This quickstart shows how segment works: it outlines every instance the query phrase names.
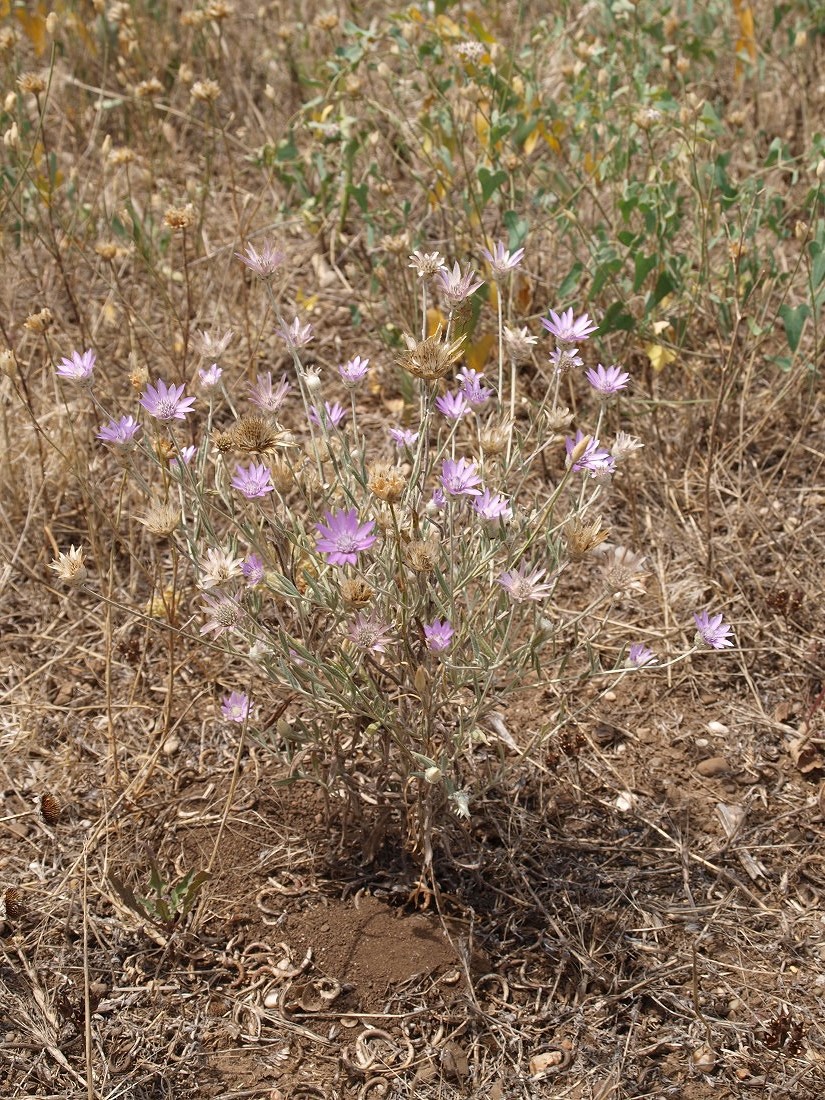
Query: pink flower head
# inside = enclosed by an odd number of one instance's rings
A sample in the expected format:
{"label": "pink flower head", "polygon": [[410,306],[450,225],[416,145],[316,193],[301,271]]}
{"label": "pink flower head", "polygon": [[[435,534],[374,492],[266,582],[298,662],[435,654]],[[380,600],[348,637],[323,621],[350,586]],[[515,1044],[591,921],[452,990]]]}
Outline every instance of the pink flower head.
{"label": "pink flower head", "polygon": [[249,717],[252,709],[250,699],[245,693],[234,691],[228,695],[223,697],[221,708],[221,713],[226,720],[238,723],[244,723]]}
{"label": "pink flower head", "polygon": [[493,389],[482,385],[483,374],[471,368],[466,368],[458,372],[457,377],[461,384],[460,392],[465,398],[469,405],[475,408],[482,406],[493,394]]}
{"label": "pink flower head", "polygon": [[235,253],[236,257],[242,261],[246,266],[262,279],[266,279],[272,276],[284,260],[285,255],[274,247],[273,241],[265,240],[260,254],[251,243],[247,243],[244,253]]}
{"label": "pink flower head", "polygon": [[367,374],[370,360],[367,358],[362,358],[357,356],[344,364],[339,365],[338,370],[343,382],[347,389],[354,389],[363,381]]}
{"label": "pink flower head", "polygon": [[201,388],[205,390],[209,390],[217,386],[223,373],[221,367],[215,362],[208,368],[199,368],[198,372]]}
{"label": "pink flower head", "polygon": [[592,368],[586,371],[585,376],[597,393],[605,397],[615,394],[626,387],[630,377],[628,373],[622,371],[620,367],[614,365],[606,368],[599,363],[596,369]]}
{"label": "pink flower head", "polygon": [[654,664],[658,661],[655,655],[644,643],[634,643],[630,645],[628,655],[628,662],[635,667],[641,667],[648,665]]}
{"label": "pink flower head", "polygon": [[387,624],[376,618],[373,614],[367,615],[361,611],[350,625],[347,635],[357,648],[365,652],[378,653],[386,653],[386,647],[393,639],[391,630]]}
{"label": "pink flower head", "polygon": [[69,358],[63,357],[56,368],[57,377],[74,381],[89,381],[92,376],[96,360],[96,353],[89,348],[81,354],[76,351],[72,351]]}
{"label": "pink flower head", "polygon": [[250,553],[243,561],[241,565],[241,572],[245,579],[248,586],[253,587],[259,584],[263,580],[265,572],[264,565],[262,558],[255,553]]}
{"label": "pink flower head", "polygon": [[550,319],[541,318],[541,325],[563,343],[574,344],[581,340],[587,339],[598,327],[589,317],[586,313],[574,319],[573,309],[569,308],[559,315],[550,309]]}
{"label": "pink flower head", "polygon": [[537,601],[550,595],[553,589],[551,584],[541,581],[547,571],[543,569],[534,569],[528,576],[526,563],[522,562],[518,570],[511,570],[502,574],[497,581],[507,592],[512,601],[519,603],[531,600]]}
{"label": "pink flower head", "polygon": [[185,419],[186,415],[190,412],[195,401],[193,397],[183,398],[184,385],[167,384],[159,379],[155,386],[147,385],[146,391],[141,396],[140,405],[151,415],[160,421],[169,421],[175,419]]}
{"label": "pink flower head", "polygon": [[453,496],[460,495],[481,496],[481,490],[478,486],[482,483],[477,473],[477,463],[463,458],[458,459],[445,459],[442,465],[441,486],[443,490]]}
{"label": "pink flower head", "polygon": [[201,634],[215,633],[215,637],[219,637],[225,633],[235,630],[241,623],[245,616],[243,609],[236,600],[224,595],[214,596],[204,593],[202,599],[211,618],[200,629]]}
{"label": "pink flower head", "polygon": [[693,614],[697,629],[697,640],[714,649],[722,649],[728,647],[733,647],[732,628],[724,623],[722,613],[711,617],[705,611]]}
{"label": "pink flower head", "polygon": [[506,276],[520,264],[524,254],[524,248],[520,248],[511,254],[504,246],[503,242],[499,241],[495,244],[493,252],[482,248],[482,254],[490,265],[494,278],[500,278]]}
{"label": "pink flower head", "polygon": [[297,316],[289,327],[284,324],[280,324],[277,330],[278,334],[284,341],[291,352],[305,346],[313,339],[313,329],[311,324],[302,325]]}
{"label": "pink flower head", "polygon": [[337,428],[346,417],[347,411],[337,401],[333,404],[325,400],[323,408],[319,410],[317,406],[310,406],[309,411],[309,418],[315,424],[322,427],[333,427]]}
{"label": "pink flower head", "polygon": [[410,448],[415,445],[419,437],[419,432],[397,427],[393,427],[389,429],[389,434],[398,447],[405,447]]}
{"label": "pink flower head", "polygon": [[451,305],[457,305],[469,297],[484,284],[484,280],[477,279],[474,271],[470,268],[463,274],[457,261],[451,270],[446,267],[438,270],[437,277],[445,297]]}
{"label": "pink flower head", "polygon": [[569,370],[583,366],[583,360],[578,354],[578,348],[573,346],[567,346],[563,347],[556,347],[551,353],[549,357],[549,361],[555,373],[562,375],[566,374]]}
{"label": "pink flower head", "polygon": [[458,420],[465,416],[470,415],[472,411],[471,406],[462,392],[454,393],[448,392],[435,400],[435,407],[448,419],[453,420]]}
{"label": "pink flower head", "polygon": [[248,393],[252,402],[263,411],[272,414],[276,413],[280,408],[286,395],[291,387],[286,375],[283,375],[277,387],[273,388],[271,371],[264,374],[258,374],[256,385],[248,385]]}
{"label": "pink flower head", "polygon": [[137,434],[141,429],[137,421],[132,416],[123,416],[117,421],[113,419],[101,427],[96,437],[102,441],[124,450],[131,446]]}
{"label": "pink flower head", "polygon": [[360,524],[356,508],[334,512],[326,511],[324,517],[325,523],[316,523],[317,538],[316,549],[327,556],[328,563],[334,565],[355,565],[360,552],[367,549],[377,541],[377,537],[371,534],[375,524],[373,520]]}
{"label": "pink flower head", "polygon": [[492,493],[489,489],[485,489],[483,493],[475,499],[472,506],[475,513],[485,520],[492,521],[507,521],[512,518],[512,510],[508,501],[503,495]]}
{"label": "pink flower head", "polygon": [[271,480],[271,469],[265,465],[252,463],[249,467],[239,467],[231,481],[231,486],[239,491],[248,499],[253,499],[262,497],[275,490]]}
{"label": "pink flower head", "polygon": [[[588,470],[594,478],[598,474],[612,473],[615,469],[615,461],[609,452],[600,449],[599,439],[591,439],[572,467],[574,471]],[[566,438],[565,445],[569,461],[573,453],[586,436],[578,429],[575,439]]]}
{"label": "pink flower head", "polygon": [[423,629],[427,647],[430,652],[442,652],[451,646],[455,631],[448,619],[444,619],[443,621],[436,618],[431,624],[424,624]]}

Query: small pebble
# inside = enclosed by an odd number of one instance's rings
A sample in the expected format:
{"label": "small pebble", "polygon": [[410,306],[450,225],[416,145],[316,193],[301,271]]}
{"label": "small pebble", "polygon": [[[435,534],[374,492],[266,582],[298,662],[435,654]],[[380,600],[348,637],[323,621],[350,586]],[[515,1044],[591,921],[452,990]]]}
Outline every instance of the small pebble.
{"label": "small pebble", "polygon": [[710,721],[707,725],[707,729],[711,734],[723,735],[729,733],[729,727],[722,723],[717,721]]}
{"label": "small pebble", "polygon": [[697,766],[697,771],[704,777],[710,778],[726,774],[730,771],[730,767],[726,759],[721,756],[716,756],[703,759]]}
{"label": "small pebble", "polygon": [[709,747],[710,743],[709,739],[703,737],[697,738],[695,744],[698,749],[705,749]]}

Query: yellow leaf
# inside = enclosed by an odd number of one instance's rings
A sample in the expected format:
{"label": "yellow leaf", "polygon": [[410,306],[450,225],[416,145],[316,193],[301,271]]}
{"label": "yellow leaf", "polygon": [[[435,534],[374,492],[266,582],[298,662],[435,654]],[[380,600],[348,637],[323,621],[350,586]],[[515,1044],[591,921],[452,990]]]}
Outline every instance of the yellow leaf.
{"label": "yellow leaf", "polygon": [[468,16],[468,24],[475,38],[490,45],[496,42],[494,35],[486,30],[476,15],[470,13]]}
{"label": "yellow leaf", "polygon": [[668,365],[677,359],[677,355],[674,350],[658,344],[649,344],[644,348],[653,369],[653,370],[659,373]]}
{"label": "yellow leaf", "polygon": [[753,11],[747,0],[733,0],[733,4],[739,25],[739,35],[736,42],[736,47],[737,58],[735,64],[735,77],[740,80],[744,73],[744,67],[741,56],[744,52],[753,64],[757,58],[757,47]]}
{"label": "yellow leaf", "polygon": [[525,139],[523,147],[525,155],[528,156],[533,152],[542,134],[542,127],[539,125],[534,127]]}
{"label": "yellow leaf", "polygon": [[442,330],[446,328],[446,318],[442,312],[437,307],[430,307],[427,311],[427,331],[428,337],[434,336],[440,326]]}
{"label": "yellow leaf", "polygon": [[474,127],[477,139],[482,146],[486,148],[488,143],[490,131],[490,126],[487,116],[482,109],[476,111],[474,118]]}
{"label": "yellow leaf", "polygon": [[39,56],[43,54],[46,48],[47,41],[46,28],[46,13],[44,3],[39,0],[33,13],[17,8],[14,13],[24,32],[34,47],[35,53]]}
{"label": "yellow leaf", "polygon": [[0,0],[0,18],[4,18],[9,15],[10,11],[10,0]]}
{"label": "yellow leaf", "polygon": [[296,303],[303,308],[309,313],[314,310],[318,302],[319,294],[305,295],[303,291],[299,289],[296,293]]}
{"label": "yellow leaf", "polygon": [[492,333],[486,333],[477,340],[467,345],[465,349],[465,359],[467,366],[471,369],[481,372],[488,360],[492,349],[496,344],[496,336]]}

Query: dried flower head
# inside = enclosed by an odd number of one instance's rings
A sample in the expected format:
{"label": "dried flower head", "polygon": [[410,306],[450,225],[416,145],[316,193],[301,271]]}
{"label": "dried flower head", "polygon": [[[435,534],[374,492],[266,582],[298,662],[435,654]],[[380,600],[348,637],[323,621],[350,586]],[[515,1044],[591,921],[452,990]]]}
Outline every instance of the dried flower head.
{"label": "dried flower head", "polygon": [[429,277],[437,274],[444,265],[444,260],[439,252],[423,253],[417,250],[409,256],[410,262],[408,266],[416,271],[419,278]]}
{"label": "dried flower head", "polygon": [[50,792],[45,792],[37,796],[37,803],[40,814],[46,824],[53,827],[58,824],[63,808],[62,803],[58,797]]}
{"label": "dried flower head", "polygon": [[406,479],[400,467],[382,463],[369,468],[368,488],[375,496],[388,503],[395,503],[400,500],[406,485]]}
{"label": "dried flower head", "polygon": [[500,424],[489,424],[480,432],[479,443],[482,452],[486,455],[494,456],[502,454],[506,451],[511,435],[512,423],[508,421]]}
{"label": "dried flower head", "polygon": [[68,552],[60,552],[57,558],[51,561],[49,568],[53,570],[59,580],[71,587],[77,587],[83,584],[87,578],[88,572],[85,566],[85,558],[83,549],[72,545]]}
{"label": "dried flower head", "polygon": [[611,447],[611,454],[617,463],[625,459],[644,447],[644,444],[637,438],[627,433],[620,431],[616,435],[613,445]]}
{"label": "dried flower head", "polygon": [[200,81],[196,81],[192,86],[190,92],[191,98],[196,101],[214,103],[221,94],[221,89],[219,84],[215,81],[210,79]]}
{"label": "dried flower head", "polygon": [[227,585],[242,575],[243,560],[220,548],[211,548],[207,550],[205,558],[200,562],[201,574],[199,581],[199,588],[206,589]]}
{"label": "dried flower head", "polygon": [[413,571],[423,574],[428,574],[433,572],[437,566],[440,554],[438,542],[432,539],[427,541],[417,540],[410,542],[404,550],[404,559],[406,563]]}
{"label": "dried flower head", "polygon": [[538,343],[538,338],[530,333],[528,327],[512,328],[504,325],[503,336],[504,349],[508,358],[518,365],[530,362],[533,354],[533,346]]}
{"label": "dried flower head", "polygon": [[154,501],[143,516],[139,517],[139,521],[150,533],[160,537],[167,537],[175,531],[180,523],[181,515],[177,505],[170,501]]}
{"label": "dried flower head", "polygon": [[379,244],[381,249],[393,255],[400,255],[408,250],[409,244],[409,236],[405,233],[395,235],[387,234],[381,237]]}
{"label": "dried flower head", "polygon": [[208,19],[218,22],[228,19],[234,13],[235,9],[233,5],[223,0],[209,0],[205,7],[204,12]]}
{"label": "dried flower head", "polygon": [[45,92],[47,85],[47,81],[41,74],[32,72],[27,72],[20,75],[17,81],[18,85],[22,92],[38,96]]}
{"label": "dried flower head", "polygon": [[137,155],[134,150],[128,146],[112,148],[108,156],[110,163],[115,166],[127,166],[135,162]]}
{"label": "dried flower head", "polygon": [[261,416],[252,415],[241,417],[230,430],[233,447],[241,453],[259,456],[265,456],[294,445],[294,438],[290,432],[272,424],[269,420]]}
{"label": "dried flower head", "polygon": [[372,600],[374,596],[374,590],[367,582],[357,577],[344,577],[340,585],[341,596],[344,603],[349,607],[360,608],[367,606]]}
{"label": "dried flower head", "polygon": [[22,326],[28,331],[38,334],[42,334],[53,324],[53,315],[49,308],[45,308],[28,316]]}
{"label": "dried flower head", "polygon": [[220,360],[227,348],[234,334],[232,330],[227,330],[219,335],[214,335],[205,330],[200,330],[195,335],[195,342],[198,353],[204,360]]}
{"label": "dried flower head", "polygon": [[217,431],[213,433],[212,439],[220,454],[225,455],[231,452],[234,448],[234,437],[231,429],[227,431]]}
{"label": "dried flower head", "polygon": [[562,434],[569,430],[573,419],[573,415],[569,408],[565,406],[555,406],[545,412],[545,419],[548,429],[555,434]]}
{"label": "dried flower head", "polygon": [[164,213],[164,224],[173,231],[183,231],[191,227],[195,221],[195,213],[192,204],[188,204],[183,207],[170,207]]}
{"label": "dried flower head", "polygon": [[564,523],[563,534],[567,544],[569,560],[576,562],[581,561],[594,549],[602,543],[609,537],[610,529],[601,527],[601,516],[587,524],[578,516],[572,516]]}
{"label": "dried flower head", "polygon": [[398,365],[415,377],[428,381],[433,381],[444,377],[455,363],[461,358],[465,337],[449,342],[441,342],[441,330],[440,326],[434,335],[417,343],[412,337],[405,335],[408,348],[407,353],[398,359]]}
{"label": "dried flower head", "polygon": [[646,558],[623,546],[615,546],[607,554],[602,565],[606,589],[617,597],[645,594],[644,581],[649,574],[643,569]]}

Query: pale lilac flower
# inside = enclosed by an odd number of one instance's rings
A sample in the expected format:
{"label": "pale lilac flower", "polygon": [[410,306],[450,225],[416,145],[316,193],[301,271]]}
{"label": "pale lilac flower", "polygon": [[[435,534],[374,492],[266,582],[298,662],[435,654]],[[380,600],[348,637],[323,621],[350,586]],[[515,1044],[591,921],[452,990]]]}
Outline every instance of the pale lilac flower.
{"label": "pale lilac flower", "polygon": [[93,375],[96,359],[96,354],[91,348],[81,354],[73,350],[69,358],[63,357],[56,368],[57,377],[74,381],[89,381]]}
{"label": "pale lilac flower", "polygon": [[345,418],[348,411],[337,402],[333,404],[325,400],[323,409],[319,410],[315,405],[309,407],[309,418],[315,424],[321,427],[333,427],[337,428]]}
{"label": "pale lilac flower", "polygon": [[457,305],[465,300],[484,284],[484,280],[478,279],[471,267],[463,274],[457,261],[451,270],[446,267],[440,270],[437,275],[442,291],[451,305]]}
{"label": "pale lilac flower", "polygon": [[227,330],[219,336],[214,336],[207,331],[201,329],[196,335],[196,343],[198,352],[203,359],[219,360],[227,348],[234,334],[232,330]]}
{"label": "pale lilac flower", "polygon": [[117,420],[112,419],[105,425],[101,426],[96,437],[102,441],[121,449],[126,449],[133,444],[136,435],[141,429],[137,421],[128,414]]}
{"label": "pale lilac flower", "polygon": [[244,619],[244,611],[240,604],[229,596],[222,595],[214,596],[206,593],[201,597],[210,616],[209,621],[199,629],[201,634],[213,633],[218,637],[237,628]]}
{"label": "pale lilac flower", "polygon": [[465,368],[457,373],[457,378],[460,383],[460,391],[471,407],[475,408],[482,406],[492,395],[494,390],[483,385],[483,373],[470,368]]}
{"label": "pale lilac flower", "polygon": [[473,502],[472,508],[483,520],[494,521],[502,520],[506,522],[512,518],[512,509],[504,495],[492,493],[489,489],[485,489],[483,493]]}
{"label": "pale lilac flower", "polygon": [[355,565],[360,552],[367,549],[377,541],[377,537],[371,534],[375,524],[373,519],[360,524],[356,508],[334,512],[326,511],[324,517],[325,523],[316,523],[317,540],[316,549],[327,556],[328,563],[334,565]]}
{"label": "pale lilac flower", "polygon": [[[612,473],[615,468],[615,462],[609,452],[600,450],[600,444],[598,439],[591,438],[584,451],[573,465],[573,471],[588,470],[592,476],[601,473]],[[581,430],[577,430],[575,440],[567,438],[565,444],[568,460],[585,437]]]}
{"label": "pale lilac flower", "polygon": [[249,718],[251,711],[251,702],[248,696],[242,692],[233,691],[228,695],[223,697],[221,708],[221,713],[226,720],[238,723],[243,723]]}
{"label": "pale lilac flower", "polygon": [[503,332],[503,342],[508,358],[517,364],[529,362],[532,356],[532,348],[538,341],[538,337],[532,335],[527,327],[512,328],[505,325]]}
{"label": "pale lilac flower", "polygon": [[442,489],[451,495],[460,495],[481,496],[481,490],[478,486],[482,483],[477,473],[477,463],[463,458],[456,459],[445,459],[442,465],[441,484]]}
{"label": "pale lilac flower", "polygon": [[614,442],[611,448],[611,456],[618,462],[623,460],[644,447],[644,444],[637,438],[625,432],[619,431],[616,435]]}
{"label": "pale lilac flower", "polygon": [[714,649],[721,649],[734,646],[734,641],[732,637],[732,628],[723,622],[723,615],[721,614],[710,617],[706,611],[693,614],[697,629],[697,641],[703,642],[708,646]]}
{"label": "pale lilac flower", "polygon": [[408,257],[411,261],[408,266],[416,271],[419,278],[430,276],[435,274],[444,267],[444,261],[439,252],[423,253],[417,250]]}
{"label": "pale lilac flower", "polygon": [[525,252],[524,248],[520,248],[511,254],[504,246],[503,242],[499,241],[495,244],[493,252],[482,248],[482,254],[491,267],[494,278],[501,278],[512,272],[521,262]]}
{"label": "pale lilac flower", "polygon": [[242,559],[236,557],[231,553],[219,548],[209,548],[200,563],[201,574],[199,580],[199,587],[206,589],[224,586],[230,584],[242,573]]}
{"label": "pale lilac flower", "polygon": [[253,403],[263,411],[272,414],[276,413],[280,408],[286,395],[291,387],[286,375],[282,375],[280,382],[277,387],[273,388],[271,371],[264,374],[258,374],[256,385],[249,384],[247,388],[248,395]]}
{"label": "pale lilac flower", "polygon": [[630,377],[628,373],[622,371],[620,367],[614,365],[606,368],[599,363],[596,369],[591,368],[585,372],[585,376],[595,390],[602,396],[609,396],[618,392],[626,387]]}
{"label": "pale lilac flower", "polygon": [[201,388],[208,391],[218,385],[223,372],[217,362],[213,362],[209,368],[199,368],[198,372]]}
{"label": "pale lilac flower", "polygon": [[284,260],[285,254],[277,250],[272,241],[265,240],[260,254],[251,243],[247,243],[244,253],[235,253],[236,257],[242,261],[248,268],[261,278],[266,279],[272,276]]}
{"label": "pale lilac flower", "polygon": [[506,590],[510,598],[515,602],[520,603],[529,600],[541,600],[552,593],[552,585],[541,580],[546,574],[546,569],[534,569],[528,576],[526,563],[523,562],[517,570],[511,570],[502,574],[498,579],[498,583]]}
{"label": "pale lilac flower", "polygon": [[586,313],[574,319],[573,309],[569,308],[559,315],[550,309],[550,319],[541,318],[541,323],[543,327],[563,343],[572,344],[588,338],[598,327]]}
{"label": "pale lilac flower", "polygon": [[424,624],[423,629],[428,650],[434,653],[443,651],[449,648],[452,643],[455,631],[448,619],[440,620],[436,618],[431,624]]}
{"label": "pale lilac flower", "polygon": [[184,385],[166,384],[163,380],[158,380],[155,386],[149,384],[141,397],[140,404],[150,415],[162,421],[169,421],[173,419],[185,419],[186,415],[192,411],[192,406],[196,399],[192,397],[183,398]]}
{"label": "pale lilac flower", "polygon": [[188,466],[197,452],[197,445],[188,445],[180,449],[179,455],[172,455],[169,460],[170,466]]}
{"label": "pale lilac flower", "polygon": [[363,380],[367,375],[370,359],[357,356],[344,364],[340,364],[338,370],[344,384],[347,389],[355,389]]}
{"label": "pale lilac flower", "polygon": [[347,636],[357,648],[365,652],[378,653],[385,653],[387,644],[392,642],[393,638],[391,629],[387,624],[376,618],[373,614],[367,615],[361,611],[352,622],[347,632]]}
{"label": "pale lilac flower", "polygon": [[296,317],[288,328],[283,322],[278,326],[277,333],[284,341],[291,352],[307,345],[313,338],[313,329],[311,324],[302,325],[299,318]]}
{"label": "pale lilac flower", "polygon": [[435,400],[435,407],[448,419],[457,421],[463,417],[471,414],[472,409],[465,396],[462,392],[454,393],[448,392]]}
{"label": "pale lilac flower", "polygon": [[248,586],[253,587],[261,583],[265,574],[264,564],[262,559],[257,553],[251,553],[245,558],[241,564],[241,572],[245,579]]}
{"label": "pale lilac flower", "polygon": [[635,667],[640,667],[657,663],[657,659],[654,653],[643,643],[634,643],[630,645],[628,655],[628,662]]}
{"label": "pale lilac flower", "polygon": [[431,507],[438,510],[443,510],[446,506],[446,500],[443,489],[439,487],[437,487],[433,490],[430,502]]}
{"label": "pale lilac flower", "polygon": [[583,366],[583,359],[579,356],[577,347],[557,347],[551,353],[549,357],[549,362],[555,373],[562,375],[573,369]]}
{"label": "pale lilac flower", "polygon": [[231,481],[231,486],[239,491],[248,499],[253,499],[262,497],[275,490],[271,480],[271,469],[265,465],[252,463],[249,467],[239,467]]}
{"label": "pale lilac flower", "polygon": [[419,432],[397,427],[393,427],[389,429],[389,434],[397,446],[411,448],[415,445],[419,437]]}

